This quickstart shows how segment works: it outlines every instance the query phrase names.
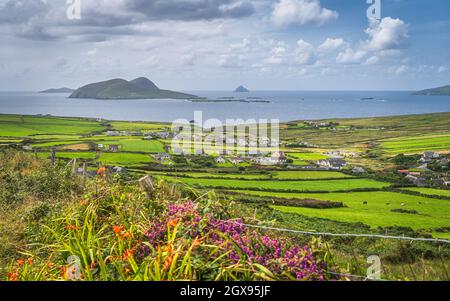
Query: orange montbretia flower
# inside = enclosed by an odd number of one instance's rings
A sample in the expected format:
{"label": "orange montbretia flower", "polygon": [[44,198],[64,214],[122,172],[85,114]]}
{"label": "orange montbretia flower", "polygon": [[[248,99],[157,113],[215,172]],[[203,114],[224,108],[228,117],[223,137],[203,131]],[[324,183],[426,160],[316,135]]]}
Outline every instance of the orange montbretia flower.
{"label": "orange montbretia flower", "polygon": [[19,259],[17,260],[17,264],[19,267],[23,266],[24,262],[25,263],[23,259]]}
{"label": "orange montbretia flower", "polygon": [[126,260],[133,257],[134,253],[135,252],[131,249],[127,250],[126,250],[123,255],[123,259]]}
{"label": "orange montbretia flower", "polygon": [[108,170],[107,168],[103,166],[104,167],[100,167],[97,171],[97,175],[101,176],[102,177],[106,177]]}
{"label": "orange montbretia flower", "polygon": [[173,219],[175,220],[172,220],[167,223],[167,227],[176,227],[178,224],[178,219]]}
{"label": "orange montbretia flower", "polygon": [[174,257],[173,255],[172,255],[168,257],[165,261],[163,265],[164,271],[170,270],[168,269],[172,266]]}
{"label": "orange montbretia flower", "polygon": [[112,227],[114,233],[118,235],[122,233],[124,230],[125,232],[125,226],[116,226],[118,225]]}
{"label": "orange montbretia flower", "polygon": [[10,272],[7,274],[8,280],[9,281],[18,281],[19,277],[19,272]]}

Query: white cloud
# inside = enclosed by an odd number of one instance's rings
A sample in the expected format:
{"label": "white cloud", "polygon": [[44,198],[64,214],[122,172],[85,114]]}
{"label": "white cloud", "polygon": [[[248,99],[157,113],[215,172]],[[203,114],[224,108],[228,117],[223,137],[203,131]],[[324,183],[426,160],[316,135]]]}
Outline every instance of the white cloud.
{"label": "white cloud", "polygon": [[280,0],[275,5],[272,14],[271,19],[274,24],[278,26],[285,26],[293,24],[303,25],[312,23],[320,25],[338,18],[338,13],[329,9],[321,7],[320,0]]}
{"label": "white cloud", "polygon": [[400,75],[408,71],[409,69],[409,67],[405,65],[400,65],[402,66],[396,66],[392,67],[387,71],[390,73],[392,73],[396,75]]}
{"label": "white cloud", "polygon": [[359,64],[363,61],[367,54],[367,52],[366,51],[358,50],[354,51],[352,48],[348,48],[343,52],[339,53],[336,59],[337,62],[343,64]]}
{"label": "white cloud", "polygon": [[226,55],[221,55],[219,60],[218,63],[219,66],[225,68],[240,68],[244,66],[243,61],[243,57],[239,55],[225,54]]}
{"label": "white cloud", "polygon": [[331,38],[327,38],[318,48],[318,51],[323,53],[328,52],[334,51],[340,49],[346,45],[348,45],[347,44],[343,38],[334,38],[336,39]]}
{"label": "white cloud", "polygon": [[284,63],[284,57],[287,51],[287,50],[283,42],[278,42],[276,46],[271,49],[271,51],[270,56],[264,59],[264,64],[269,65],[279,65],[283,63]]}
{"label": "white cloud", "polygon": [[440,66],[437,71],[439,72],[437,73],[442,73],[447,71],[450,69],[448,67],[444,66]]}
{"label": "white cloud", "polygon": [[314,47],[312,44],[308,43],[303,40],[299,40],[297,43],[297,47],[295,55],[295,62],[301,65],[311,65],[315,63],[316,61],[316,57],[314,51]]}
{"label": "white cloud", "polygon": [[374,51],[390,50],[395,49],[400,49],[406,47],[409,38],[408,33],[407,26],[404,21],[398,19],[394,19],[390,17],[385,17],[379,22],[372,22],[369,27],[365,32],[370,36],[370,40],[366,41],[365,47],[369,50]]}
{"label": "white cloud", "polygon": [[375,56],[372,56],[365,61],[365,64],[369,65],[373,65],[379,63],[380,59],[378,56],[374,55]]}

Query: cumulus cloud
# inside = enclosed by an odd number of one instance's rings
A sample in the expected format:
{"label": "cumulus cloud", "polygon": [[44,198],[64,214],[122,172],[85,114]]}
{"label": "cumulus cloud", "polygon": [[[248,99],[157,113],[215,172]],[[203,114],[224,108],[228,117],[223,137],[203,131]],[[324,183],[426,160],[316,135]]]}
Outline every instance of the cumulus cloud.
{"label": "cumulus cloud", "polygon": [[316,57],[314,51],[314,46],[311,44],[302,40],[297,41],[297,46],[295,60],[297,64],[304,65],[311,65],[315,63],[316,61]]}
{"label": "cumulus cloud", "polygon": [[133,0],[127,2],[127,8],[144,14],[148,19],[155,20],[193,20],[206,19],[229,18],[239,18],[251,15],[254,11],[254,6],[250,1],[242,0],[198,0],[194,1],[190,0]]}
{"label": "cumulus cloud", "polygon": [[351,48],[347,48],[346,50],[338,54],[337,58],[336,59],[337,62],[343,64],[358,64],[362,63],[368,52],[360,50],[356,50],[356,51]]}
{"label": "cumulus cloud", "polygon": [[366,42],[365,47],[369,50],[374,51],[378,51],[394,49],[400,49],[406,47],[409,36],[408,35],[407,26],[404,21],[398,19],[394,19],[390,17],[385,17],[379,22],[372,22],[366,32],[369,35],[370,39]]}
{"label": "cumulus cloud", "polygon": [[318,48],[318,51],[323,53],[335,51],[340,49],[347,45],[347,44],[343,38],[334,38],[336,39],[331,38],[327,38]]}
{"label": "cumulus cloud", "polygon": [[311,23],[320,25],[338,18],[338,12],[326,8],[322,8],[320,0],[279,0],[274,7],[271,18],[272,22],[278,26],[285,26],[293,24],[302,25]]}
{"label": "cumulus cloud", "polygon": [[63,38],[74,36],[84,36],[84,40],[105,40],[111,37],[120,35],[143,34],[148,32],[146,26],[147,22],[160,22],[164,21],[181,22],[194,22],[244,18],[254,13],[254,6],[250,0],[106,0],[82,1],[81,20],[69,20],[66,16],[67,5],[66,0],[54,0],[50,1],[38,0],[6,0],[0,3],[0,25],[9,26],[9,32],[23,38],[38,40],[45,40]]}
{"label": "cumulus cloud", "polygon": [[264,64],[269,65],[278,65],[284,63],[285,59],[284,58],[286,54],[287,50],[287,49],[283,42],[278,42],[277,45],[272,48],[270,52],[270,56],[264,59]]}

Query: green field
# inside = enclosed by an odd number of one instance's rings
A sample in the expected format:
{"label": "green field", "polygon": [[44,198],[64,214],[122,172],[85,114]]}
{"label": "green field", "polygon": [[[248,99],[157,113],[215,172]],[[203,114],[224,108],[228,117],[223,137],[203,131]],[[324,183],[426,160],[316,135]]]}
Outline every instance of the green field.
{"label": "green field", "polygon": [[415,188],[404,188],[404,190],[418,192],[425,195],[433,195],[439,196],[450,197],[450,190],[446,190],[429,188],[419,188],[413,187]]}
{"label": "green field", "polygon": [[45,142],[41,143],[33,144],[33,148],[46,148],[54,146],[67,146],[91,142],[98,144],[103,144],[106,150],[111,145],[119,145],[120,151],[125,152],[131,152],[154,153],[160,153],[165,152],[164,145],[160,142],[156,140],[144,140],[140,138],[120,137],[113,139],[110,138],[105,140],[104,141],[105,137],[97,138],[85,138],[77,140],[66,140]]}
{"label": "green field", "polygon": [[[97,155],[100,157],[94,161],[108,164],[131,165],[136,165],[153,162],[153,158],[149,155],[142,154],[122,153],[101,153]],[[92,160],[96,159],[97,154],[93,152],[57,152],[57,158],[70,159],[75,159]],[[38,153],[38,156],[42,158],[49,158],[51,153],[45,152],[41,153]]]}
{"label": "green field", "polygon": [[[331,180],[292,181],[270,181],[272,180],[258,181],[222,180],[218,179],[201,179],[179,178],[176,180],[186,184],[203,187],[213,188],[215,187],[231,189],[254,189],[296,191],[345,191],[355,189],[380,189],[389,186],[389,183],[380,182],[368,179],[353,179]],[[173,180],[173,178],[167,177],[164,179]]]}
{"label": "green field", "polygon": [[277,172],[269,172],[256,174],[256,173],[251,174],[241,173],[225,173],[203,172],[184,172],[174,173],[154,172],[151,173],[157,175],[162,175],[166,174],[172,177],[181,177],[204,178],[213,178],[236,179],[259,180],[257,179],[271,180],[269,179],[286,180],[309,180],[332,179],[340,179],[353,178],[352,176],[344,174],[339,172],[321,171],[281,171]]}
{"label": "green field", "polygon": [[[296,213],[312,217],[322,218],[344,222],[361,222],[372,227],[379,227],[395,226],[410,227],[414,229],[430,229],[450,226],[450,202],[431,198],[384,191],[374,192],[329,193],[324,194],[300,193],[283,193],[252,191],[243,192],[248,195],[253,195],[266,197],[270,200],[271,198],[310,199],[343,202],[346,208],[320,209],[316,209],[297,207],[292,207],[274,206],[275,209],[285,212]],[[411,214],[390,212],[393,209],[399,209],[416,210],[420,214]],[[242,193],[240,190],[235,192]],[[363,204],[367,201],[367,205]]]}
{"label": "green field", "polygon": [[121,131],[138,131],[138,130],[142,131],[151,132],[162,131],[166,130],[170,128],[170,125],[161,123],[152,123],[136,122],[114,121],[109,122],[109,123],[114,130]]}
{"label": "green field", "polygon": [[317,153],[287,153],[286,155],[289,157],[306,161],[314,161],[321,160],[329,158],[329,156],[323,154]]}
{"label": "green field", "polygon": [[405,137],[403,138],[386,140],[382,142],[382,146],[388,153],[395,154],[403,153],[406,154],[422,153],[426,151],[446,151],[450,150],[450,134],[443,135],[415,137]]}

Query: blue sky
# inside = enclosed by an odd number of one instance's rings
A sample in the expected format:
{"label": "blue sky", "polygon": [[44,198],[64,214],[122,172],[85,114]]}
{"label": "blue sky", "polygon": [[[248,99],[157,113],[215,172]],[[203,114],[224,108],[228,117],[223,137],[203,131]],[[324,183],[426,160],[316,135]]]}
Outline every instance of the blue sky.
{"label": "blue sky", "polygon": [[75,88],[87,83],[118,77],[130,79],[140,76],[147,76],[163,88],[186,90],[231,90],[242,84],[253,90],[413,90],[450,84],[450,2],[446,0],[381,0],[381,20],[369,21],[365,12],[369,5],[363,0],[82,0],[80,19],[67,18],[67,4],[65,0],[0,0],[0,31],[3,41],[0,47],[0,90],[38,90],[51,87],[69,86]]}

